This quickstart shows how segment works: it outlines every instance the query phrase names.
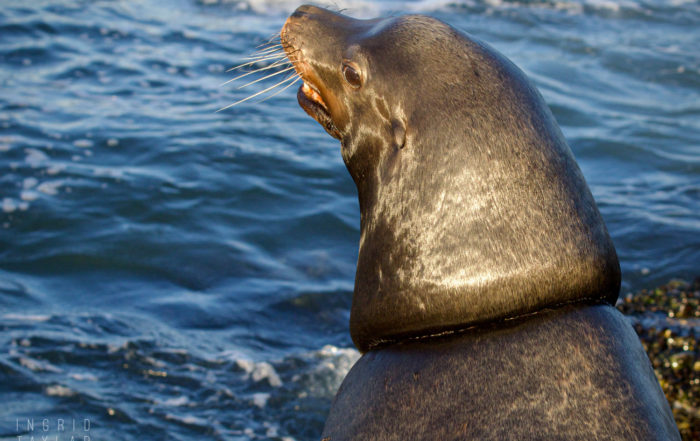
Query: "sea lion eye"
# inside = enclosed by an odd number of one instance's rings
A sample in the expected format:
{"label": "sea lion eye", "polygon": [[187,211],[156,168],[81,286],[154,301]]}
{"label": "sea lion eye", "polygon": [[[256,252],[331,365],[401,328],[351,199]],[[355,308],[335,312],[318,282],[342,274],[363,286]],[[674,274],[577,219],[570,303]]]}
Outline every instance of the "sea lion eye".
{"label": "sea lion eye", "polygon": [[354,67],[348,64],[343,64],[342,69],[343,74],[344,78],[348,84],[354,88],[358,88],[361,86],[362,82],[360,74]]}

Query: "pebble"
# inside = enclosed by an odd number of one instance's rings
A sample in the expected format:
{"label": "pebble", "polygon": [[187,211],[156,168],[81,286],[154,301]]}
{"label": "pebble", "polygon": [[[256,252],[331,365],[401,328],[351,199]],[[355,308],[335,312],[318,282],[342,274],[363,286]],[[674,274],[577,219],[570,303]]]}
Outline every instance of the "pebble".
{"label": "pebble", "polygon": [[[634,327],[650,359],[657,378],[670,404],[677,425],[684,441],[700,441],[700,347],[697,340],[696,330],[700,328],[700,277],[691,283],[681,280],[673,280],[664,285],[652,290],[644,290],[625,296],[617,306],[620,311],[636,320]],[[645,318],[651,318],[654,320],[641,320]]]}

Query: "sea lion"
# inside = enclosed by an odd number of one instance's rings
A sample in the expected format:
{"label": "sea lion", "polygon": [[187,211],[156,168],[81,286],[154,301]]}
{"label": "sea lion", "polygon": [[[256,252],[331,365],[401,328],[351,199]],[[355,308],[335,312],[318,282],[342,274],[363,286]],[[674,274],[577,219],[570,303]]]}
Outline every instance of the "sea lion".
{"label": "sea lion", "polygon": [[[360,20],[312,6],[301,6],[288,18],[281,32],[282,45],[304,83],[297,94],[300,106],[340,142],[343,159],[357,187],[361,213],[361,237],[350,323],[352,340],[364,354],[338,391],[323,435],[334,439],[503,439],[502,435],[516,439],[679,439],[671,413],[638,340],[627,322],[611,309],[620,291],[620,269],[615,249],[592,196],[564,138],[543,99],[522,71],[492,48],[434,18],[417,15]],[[623,405],[625,392],[632,402]]]}

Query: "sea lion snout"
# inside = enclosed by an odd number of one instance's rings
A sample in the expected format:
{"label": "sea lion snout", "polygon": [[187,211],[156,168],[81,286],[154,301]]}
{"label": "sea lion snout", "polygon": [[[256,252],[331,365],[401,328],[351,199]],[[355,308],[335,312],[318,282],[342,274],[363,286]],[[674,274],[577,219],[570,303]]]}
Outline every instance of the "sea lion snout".
{"label": "sea lion snout", "polygon": [[311,5],[306,4],[298,7],[290,16],[290,18],[299,18],[311,15],[327,15],[330,11]]}
{"label": "sea lion snout", "polygon": [[[305,27],[306,32],[316,27],[332,29],[333,28],[342,29],[352,25],[352,23],[360,21],[347,16],[311,5],[301,5],[287,19],[283,28],[283,34],[288,25],[297,25]],[[333,34],[326,32],[325,38],[332,38]]]}
{"label": "sea lion snout", "polygon": [[301,5],[291,14],[289,18],[299,18],[307,15],[314,12],[313,11],[314,9],[318,10],[318,8],[311,5]]}

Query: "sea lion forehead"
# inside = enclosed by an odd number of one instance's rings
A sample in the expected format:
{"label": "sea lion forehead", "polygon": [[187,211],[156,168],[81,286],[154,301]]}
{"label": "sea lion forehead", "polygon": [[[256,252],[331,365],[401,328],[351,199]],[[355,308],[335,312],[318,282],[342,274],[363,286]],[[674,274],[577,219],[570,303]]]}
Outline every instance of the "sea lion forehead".
{"label": "sea lion forehead", "polygon": [[[474,50],[475,45],[467,39],[466,35],[457,31],[438,19],[422,15],[404,15],[378,21],[365,32],[349,36],[345,43],[345,52],[359,58],[364,56],[369,73],[379,73],[385,86],[401,81],[405,83],[403,88],[418,84],[428,85],[435,75],[445,75],[447,70],[451,76],[464,68],[464,62],[471,58],[470,52]],[[436,64],[441,64],[441,69],[434,69]],[[456,78],[452,78],[451,82],[460,81]],[[394,94],[399,90],[394,87]],[[353,59],[349,55],[346,59]]]}
{"label": "sea lion forehead", "polygon": [[348,41],[360,44],[363,48],[370,49],[375,48],[407,49],[414,45],[425,49],[427,43],[437,38],[442,38],[455,35],[454,29],[440,20],[424,15],[402,15],[400,16],[359,21],[362,22],[355,33],[348,37]]}
{"label": "sea lion forehead", "polygon": [[366,19],[356,19],[340,13],[309,5],[302,5],[294,11],[287,20],[284,27],[288,27],[289,23],[296,23],[302,26],[320,26],[319,30],[325,33],[326,38],[317,40],[317,44],[324,44],[328,41],[328,37],[340,37],[346,40],[354,36],[362,35],[374,29],[379,29],[378,25],[387,20],[386,18]]}

